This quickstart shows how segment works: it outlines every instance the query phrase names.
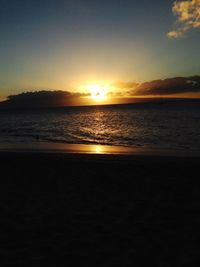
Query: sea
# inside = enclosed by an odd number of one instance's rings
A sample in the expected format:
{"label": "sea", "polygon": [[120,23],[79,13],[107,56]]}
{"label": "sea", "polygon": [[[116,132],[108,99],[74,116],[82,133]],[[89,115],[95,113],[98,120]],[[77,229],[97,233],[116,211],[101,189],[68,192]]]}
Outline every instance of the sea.
{"label": "sea", "polygon": [[106,106],[71,107],[34,110],[0,111],[0,143],[27,143],[38,142],[74,144],[92,144],[136,147],[156,149],[200,150],[200,105],[156,103],[156,104],[112,105]]}

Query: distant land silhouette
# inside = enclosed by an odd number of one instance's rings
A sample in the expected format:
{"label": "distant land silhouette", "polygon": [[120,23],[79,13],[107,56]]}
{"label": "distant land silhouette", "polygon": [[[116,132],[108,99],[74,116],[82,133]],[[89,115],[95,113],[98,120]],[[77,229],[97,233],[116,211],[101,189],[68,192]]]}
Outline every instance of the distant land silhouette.
{"label": "distant land silhouette", "polygon": [[17,95],[13,95],[9,96],[7,100],[0,103],[0,109],[8,109],[12,108],[17,109],[24,108],[22,109],[43,108],[57,107],[66,106],[70,106],[75,104],[79,98],[86,96],[88,94],[73,93],[66,91],[36,91],[34,92],[25,92]]}
{"label": "distant land silhouette", "polygon": [[[171,100],[174,104],[174,98],[169,98],[173,96],[177,99],[178,97],[178,102],[183,101],[186,103],[199,103],[198,97],[200,96],[200,76],[193,76],[189,77],[181,77],[171,78],[163,80],[155,80],[150,82],[146,82],[141,84],[121,82],[115,85],[121,88],[122,92],[121,96],[121,100],[117,102],[114,101],[115,97],[115,92],[111,93],[113,100],[113,104],[122,104],[154,102],[167,103]],[[0,102],[0,110],[9,109],[26,109],[60,107],[79,105],[87,105],[87,100],[83,97],[87,97],[90,95],[87,93],[73,93],[73,92],[57,90],[53,91],[44,91],[25,92],[15,95],[8,96],[5,101]],[[197,100],[183,100],[183,96],[180,95],[186,93],[197,93]],[[129,88],[128,95],[123,97],[123,88]],[[98,104],[96,103],[92,103],[93,105]]]}

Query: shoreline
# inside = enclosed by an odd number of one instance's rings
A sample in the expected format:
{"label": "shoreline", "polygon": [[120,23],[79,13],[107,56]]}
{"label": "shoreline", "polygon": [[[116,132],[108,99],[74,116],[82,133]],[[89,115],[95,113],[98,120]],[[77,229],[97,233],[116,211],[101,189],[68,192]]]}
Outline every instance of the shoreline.
{"label": "shoreline", "polygon": [[188,150],[183,150],[157,149],[140,147],[122,146],[97,145],[85,144],[72,144],[40,142],[35,142],[27,144],[15,143],[0,143],[0,154],[44,154],[52,154],[56,155],[61,154],[68,155],[81,155],[90,156],[94,155],[99,156],[115,156],[137,157],[137,156],[142,157],[160,157],[191,158],[200,158],[200,151]]}

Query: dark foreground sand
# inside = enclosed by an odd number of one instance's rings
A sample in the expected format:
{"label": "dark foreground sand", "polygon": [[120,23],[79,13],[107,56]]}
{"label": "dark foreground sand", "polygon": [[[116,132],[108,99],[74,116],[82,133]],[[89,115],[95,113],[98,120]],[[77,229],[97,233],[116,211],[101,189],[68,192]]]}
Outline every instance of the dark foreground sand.
{"label": "dark foreground sand", "polygon": [[200,218],[200,189],[199,174],[200,158],[161,157],[117,155],[93,155],[25,153],[5,153],[0,153],[0,167],[1,171],[0,186],[0,227],[1,247],[0,252],[1,266],[70,266],[74,266],[78,262],[78,266],[196,266],[195,262],[199,256]]}

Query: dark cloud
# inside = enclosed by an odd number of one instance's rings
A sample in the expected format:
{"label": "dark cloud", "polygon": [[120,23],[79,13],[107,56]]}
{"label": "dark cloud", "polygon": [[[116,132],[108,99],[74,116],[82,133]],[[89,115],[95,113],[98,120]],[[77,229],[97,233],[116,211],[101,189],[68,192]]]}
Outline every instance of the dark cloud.
{"label": "dark cloud", "polygon": [[7,101],[2,102],[0,106],[11,108],[39,108],[54,107],[65,106],[81,104],[81,97],[87,96],[87,94],[75,93],[73,93],[65,91],[35,91],[37,92],[32,92],[20,93],[22,94],[8,96],[8,97]]}
{"label": "dark cloud", "polygon": [[179,77],[162,80],[156,80],[149,82],[142,83],[129,93],[132,95],[138,96],[151,95],[170,95],[184,93],[200,93],[200,76],[193,76],[191,77]]}

